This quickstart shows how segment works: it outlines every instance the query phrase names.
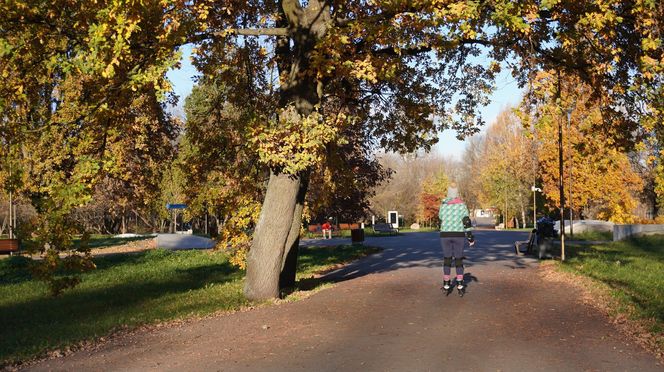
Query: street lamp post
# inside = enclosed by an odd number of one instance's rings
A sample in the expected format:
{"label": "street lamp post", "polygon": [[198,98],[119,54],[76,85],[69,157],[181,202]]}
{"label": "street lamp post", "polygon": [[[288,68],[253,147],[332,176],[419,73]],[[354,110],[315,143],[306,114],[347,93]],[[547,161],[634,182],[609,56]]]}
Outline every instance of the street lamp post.
{"label": "street lamp post", "polygon": [[533,228],[537,228],[536,223],[536,194],[539,190],[540,193],[542,190],[541,188],[537,188],[534,184],[531,188],[531,190],[533,193]]}
{"label": "street lamp post", "polygon": [[[9,225],[8,224],[9,229],[8,231],[9,239],[14,239],[14,227],[15,229],[14,222],[15,218],[13,208],[13,189],[12,166],[11,159],[9,162],[9,183],[10,181],[9,188]],[[11,152],[11,146],[10,149]]]}
{"label": "street lamp post", "polygon": [[565,197],[564,193],[563,170],[563,148],[562,117],[559,120],[558,136],[559,168],[559,185],[560,207],[560,227],[561,249],[561,261],[565,261],[565,236],[564,213]]}
{"label": "street lamp post", "polygon": [[570,143],[569,156],[569,204],[570,232],[570,236],[573,240],[573,208],[572,187],[573,177],[572,173],[573,169],[572,155],[571,146],[571,115],[574,108],[569,108],[567,111],[567,117],[568,121],[567,125],[568,133],[568,142]]}

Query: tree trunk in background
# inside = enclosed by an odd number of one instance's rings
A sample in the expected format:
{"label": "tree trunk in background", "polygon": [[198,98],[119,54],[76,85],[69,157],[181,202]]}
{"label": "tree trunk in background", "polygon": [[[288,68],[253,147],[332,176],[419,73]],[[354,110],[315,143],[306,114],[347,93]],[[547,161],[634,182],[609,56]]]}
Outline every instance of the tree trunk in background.
{"label": "tree trunk in background", "polygon": [[520,207],[522,220],[522,225],[524,229],[527,225],[526,224],[526,219],[525,206],[524,206],[522,194],[519,192]]}
{"label": "tree trunk in background", "polygon": [[521,210],[522,218],[522,226],[525,228],[527,226],[526,223],[526,215],[524,207],[522,206]]}
{"label": "tree trunk in background", "polygon": [[126,233],[126,214],[124,209],[123,207],[121,222],[121,233],[124,234]]}

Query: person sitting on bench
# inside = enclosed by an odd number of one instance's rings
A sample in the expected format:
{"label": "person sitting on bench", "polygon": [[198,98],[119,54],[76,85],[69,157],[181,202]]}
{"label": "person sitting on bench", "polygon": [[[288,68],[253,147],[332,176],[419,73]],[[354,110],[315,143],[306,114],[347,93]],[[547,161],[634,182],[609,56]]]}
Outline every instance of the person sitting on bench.
{"label": "person sitting on bench", "polygon": [[[322,226],[323,238],[323,239],[331,239],[332,229],[332,228],[331,224],[327,221],[325,221]],[[328,237],[329,238],[326,238],[326,232]]]}

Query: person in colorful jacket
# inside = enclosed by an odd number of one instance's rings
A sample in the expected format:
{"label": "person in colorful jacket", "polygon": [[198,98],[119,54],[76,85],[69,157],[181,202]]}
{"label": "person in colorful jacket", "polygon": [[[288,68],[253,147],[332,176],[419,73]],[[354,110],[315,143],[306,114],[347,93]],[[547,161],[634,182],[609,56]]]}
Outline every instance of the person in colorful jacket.
{"label": "person in colorful jacket", "polygon": [[458,191],[453,183],[448,189],[447,196],[442,202],[439,211],[439,218],[441,222],[440,232],[441,244],[443,252],[444,261],[443,266],[443,289],[449,291],[451,287],[451,268],[453,258],[455,262],[457,290],[461,291],[465,289],[465,285],[463,280],[464,274],[463,260],[464,254],[464,248],[466,240],[470,241],[470,246],[474,245],[474,240],[470,231],[471,229],[468,209],[464,202],[459,198]]}

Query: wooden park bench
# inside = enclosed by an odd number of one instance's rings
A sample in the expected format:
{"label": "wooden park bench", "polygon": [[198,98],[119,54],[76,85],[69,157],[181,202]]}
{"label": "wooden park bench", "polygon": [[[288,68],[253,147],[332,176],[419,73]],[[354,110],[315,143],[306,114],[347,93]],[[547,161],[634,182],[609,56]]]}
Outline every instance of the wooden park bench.
{"label": "wooden park bench", "polygon": [[379,233],[388,233],[398,235],[398,229],[392,227],[390,224],[386,223],[377,223],[373,225],[373,231]]}
{"label": "wooden park bench", "polygon": [[[522,241],[516,241],[514,244],[515,254],[519,256],[522,252],[526,254],[533,254],[535,247],[537,243],[537,229],[532,229],[529,235],[528,240]],[[521,248],[522,246],[526,246],[525,253]]]}
{"label": "wooden park bench", "polygon": [[11,255],[19,251],[19,241],[16,239],[0,239],[0,253],[8,253]]}

